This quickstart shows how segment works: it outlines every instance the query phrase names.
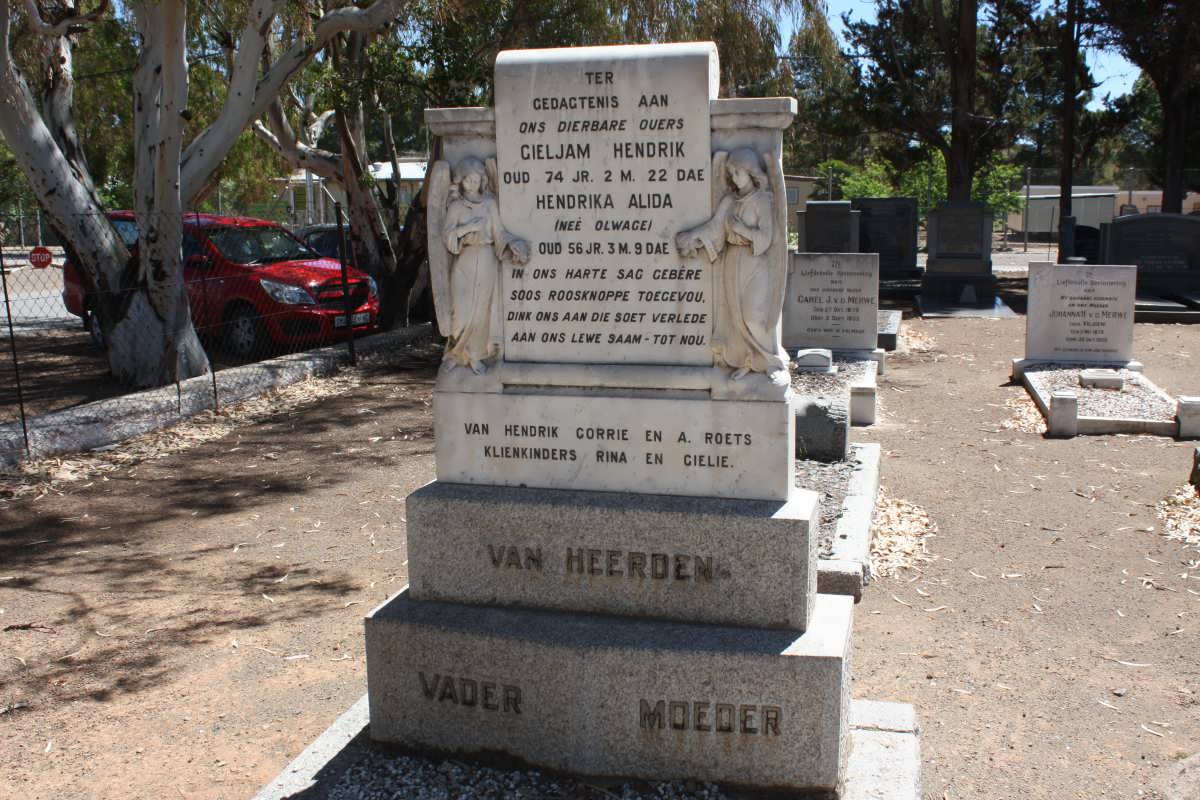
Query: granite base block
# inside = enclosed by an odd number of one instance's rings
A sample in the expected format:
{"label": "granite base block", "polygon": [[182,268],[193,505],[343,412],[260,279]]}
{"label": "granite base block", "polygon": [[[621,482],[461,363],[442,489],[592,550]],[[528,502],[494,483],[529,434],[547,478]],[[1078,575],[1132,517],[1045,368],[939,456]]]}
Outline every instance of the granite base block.
{"label": "granite base block", "polygon": [[787,501],[736,500],[467,485],[437,481],[409,494],[406,504],[410,597],[417,600],[614,614],[683,621],[804,630],[809,621],[816,580],[814,535],[818,495],[796,487]]}
{"label": "granite base block", "polygon": [[[921,800],[920,764],[920,731],[912,705],[884,701],[852,700],[850,707],[849,757],[845,769],[840,800]],[[369,715],[368,696],[364,695],[254,796],[253,800],[326,800],[337,787],[344,791],[350,770],[382,752],[392,754],[392,750],[372,742],[368,734]]]}
{"label": "granite base block", "polygon": [[899,343],[899,334],[903,317],[903,312],[898,310],[879,310],[877,314],[877,347],[889,352],[897,350]]}
{"label": "granite base block", "polygon": [[365,621],[371,738],[398,745],[467,756],[484,752],[509,755],[532,765],[583,775],[661,780],[694,779],[750,788],[801,791],[836,791],[847,759],[852,598],[817,595],[811,627],[798,638],[794,632],[635,620],[595,615],[513,610],[413,601],[402,592],[374,611]]}

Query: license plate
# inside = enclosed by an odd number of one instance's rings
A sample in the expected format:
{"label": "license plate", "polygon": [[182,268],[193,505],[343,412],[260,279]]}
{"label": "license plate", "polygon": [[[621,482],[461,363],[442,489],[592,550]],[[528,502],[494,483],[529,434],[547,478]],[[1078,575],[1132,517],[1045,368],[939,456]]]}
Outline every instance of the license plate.
{"label": "license plate", "polygon": [[[353,314],[351,318],[352,322],[352,326],[358,326],[370,323],[370,312],[363,312],[361,313]],[[334,328],[341,328],[346,326],[346,319],[345,315],[340,315],[334,318]]]}

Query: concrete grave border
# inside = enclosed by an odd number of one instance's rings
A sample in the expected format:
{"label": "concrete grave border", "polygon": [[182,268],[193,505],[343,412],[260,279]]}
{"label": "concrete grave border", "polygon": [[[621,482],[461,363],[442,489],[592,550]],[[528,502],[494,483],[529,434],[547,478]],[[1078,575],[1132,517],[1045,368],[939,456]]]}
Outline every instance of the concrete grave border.
{"label": "concrete grave border", "polygon": [[[212,408],[213,378],[211,372],[179,383],[88,403],[28,419],[30,454],[26,455],[20,421],[0,426],[0,468],[10,468],[25,460],[85,451],[120,442],[138,435],[172,426]],[[218,396],[222,404],[235,403],[263,393],[293,384],[312,376],[326,376],[334,373],[349,360],[344,343],[329,346],[217,371],[216,376]],[[424,324],[355,339],[356,349],[360,357],[382,353],[429,335],[430,325]]]}
{"label": "concrete grave border", "polygon": [[1126,382],[1137,379],[1148,390],[1181,409],[1172,420],[1157,420],[1134,417],[1109,417],[1079,416],[1078,411],[1078,393],[1070,391],[1048,392],[1029,376],[1038,365],[1068,370],[1076,365],[1021,360],[1020,380],[1047,422],[1047,435],[1067,438],[1079,435],[1101,435],[1117,433],[1139,433],[1186,438],[1189,434],[1181,432],[1181,417],[1190,410],[1186,402],[1182,405],[1150,380],[1139,370],[1127,365]]}
{"label": "concrete grave border", "polygon": [[833,537],[831,558],[818,559],[818,593],[851,595],[857,603],[861,599],[865,586],[871,582],[870,545],[873,519],[880,479],[881,445],[877,443],[851,444],[848,459],[856,462],[842,507],[842,512]]}
{"label": "concrete grave border", "polygon": [[[921,800],[920,730],[913,705],[888,701],[852,700],[850,707],[850,755],[846,766],[841,800]],[[372,745],[368,735],[369,715],[368,695],[364,694],[256,795],[251,800],[325,800],[334,786]]]}

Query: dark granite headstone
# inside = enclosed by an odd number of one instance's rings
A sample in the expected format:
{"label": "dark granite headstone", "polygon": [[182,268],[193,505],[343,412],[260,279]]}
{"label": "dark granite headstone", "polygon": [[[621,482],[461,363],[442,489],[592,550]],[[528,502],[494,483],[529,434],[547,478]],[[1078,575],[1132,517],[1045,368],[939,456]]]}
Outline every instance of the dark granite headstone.
{"label": "dark granite headstone", "polygon": [[944,203],[930,212],[927,221],[928,243],[928,258],[922,281],[922,295],[948,298],[970,305],[983,304],[991,306],[995,291],[996,281],[991,269],[991,247],[992,215],[982,203]]}
{"label": "dark granite headstone", "polygon": [[804,211],[797,212],[798,252],[825,253],[859,253],[859,226],[860,212],[853,210],[849,201],[808,201]]}
{"label": "dark granite headstone", "polygon": [[861,213],[859,224],[859,243],[861,252],[874,252],[879,254],[881,278],[913,277],[919,274],[917,263],[918,211],[916,198],[855,198],[851,200],[851,207]]}
{"label": "dark granite headstone", "polygon": [[1200,217],[1188,215],[1158,213],[1117,218],[1101,227],[1100,262],[1107,264],[1136,264],[1138,268],[1138,289],[1157,291],[1192,290],[1200,288]]}

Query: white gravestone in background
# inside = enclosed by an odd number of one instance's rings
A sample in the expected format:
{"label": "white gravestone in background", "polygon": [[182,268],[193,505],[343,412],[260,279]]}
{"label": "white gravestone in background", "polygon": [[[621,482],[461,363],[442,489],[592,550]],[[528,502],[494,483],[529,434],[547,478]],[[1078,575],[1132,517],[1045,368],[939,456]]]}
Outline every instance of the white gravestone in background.
{"label": "white gravestone in background", "polygon": [[1048,262],[1032,262],[1029,266],[1029,280],[1026,337],[1026,361],[1121,364],[1132,360],[1137,267],[1121,265],[1058,265]]}
{"label": "white gravestone in background", "polygon": [[879,254],[839,253],[835,254],[791,253],[790,264],[783,318],[783,343],[788,349],[823,348],[838,351],[853,350],[874,351],[878,338],[878,314]]}

